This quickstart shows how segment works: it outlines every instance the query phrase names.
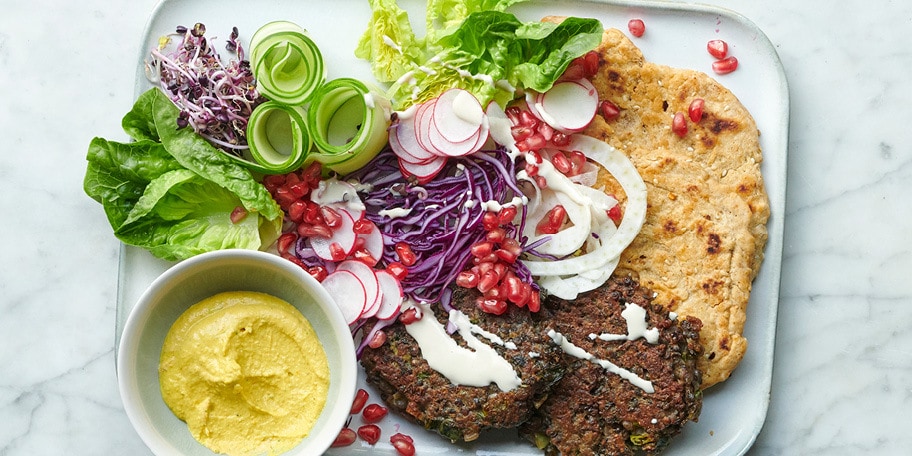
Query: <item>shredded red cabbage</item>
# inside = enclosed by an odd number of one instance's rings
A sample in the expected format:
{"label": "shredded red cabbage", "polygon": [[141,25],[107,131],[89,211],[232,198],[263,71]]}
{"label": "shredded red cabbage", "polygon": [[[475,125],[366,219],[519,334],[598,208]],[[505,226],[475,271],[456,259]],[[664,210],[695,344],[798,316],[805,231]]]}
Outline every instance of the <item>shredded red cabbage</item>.
{"label": "shredded red cabbage", "polygon": [[224,64],[217,52],[204,35],[206,31],[204,24],[198,23],[192,28],[178,26],[174,35],[181,38],[173,51],[165,51],[165,44],[153,50],[146,64],[147,76],[161,88],[181,111],[178,120],[178,127],[189,126],[217,147],[238,154],[247,147],[246,130],[248,119],[254,108],[264,100],[256,90],[255,80],[248,61],[244,59],[244,51],[238,39],[238,29],[234,26],[226,45],[226,49],[237,56]]}
{"label": "shredded red cabbage", "polygon": [[[417,262],[408,268],[408,274],[401,282],[407,296],[418,301],[439,302],[449,309],[449,287],[471,259],[470,246],[484,240],[487,232],[482,223],[484,212],[481,202],[494,201],[503,204],[523,194],[516,179],[515,163],[504,150],[483,151],[466,157],[449,159],[445,168],[435,179],[424,185],[418,185],[402,176],[394,153],[387,147],[371,163],[345,179],[356,180],[371,189],[362,194],[362,200],[367,208],[366,217],[377,225],[384,237],[384,253],[381,261],[387,264],[399,260],[394,246],[400,242],[408,243],[417,258]],[[521,236],[521,227],[525,220],[525,206],[518,208],[520,226],[513,225],[503,226],[508,236],[517,240],[522,247],[527,239]],[[515,274],[537,292],[539,288],[521,261],[513,265]],[[409,214],[399,217],[385,216],[383,210],[407,209]]]}

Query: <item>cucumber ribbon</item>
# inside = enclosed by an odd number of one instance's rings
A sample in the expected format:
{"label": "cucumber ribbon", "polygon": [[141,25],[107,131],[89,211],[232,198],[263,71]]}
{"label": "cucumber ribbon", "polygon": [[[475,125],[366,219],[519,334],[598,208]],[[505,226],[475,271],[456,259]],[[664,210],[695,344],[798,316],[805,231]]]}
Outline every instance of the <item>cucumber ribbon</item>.
{"label": "cucumber ribbon", "polygon": [[251,38],[250,49],[250,57],[251,67],[257,81],[257,90],[268,99],[292,106],[302,106],[325,80],[326,70],[320,50],[304,29],[296,24],[286,21],[273,21],[259,28]]}
{"label": "cucumber ribbon", "polygon": [[377,89],[371,89],[361,81],[350,78],[340,78],[332,81],[319,88],[313,97],[307,115],[307,124],[313,138],[314,145],[318,151],[312,154],[312,158],[340,174],[347,174],[363,167],[382,150],[388,139],[386,132],[390,124],[391,105],[388,99],[381,95]]}

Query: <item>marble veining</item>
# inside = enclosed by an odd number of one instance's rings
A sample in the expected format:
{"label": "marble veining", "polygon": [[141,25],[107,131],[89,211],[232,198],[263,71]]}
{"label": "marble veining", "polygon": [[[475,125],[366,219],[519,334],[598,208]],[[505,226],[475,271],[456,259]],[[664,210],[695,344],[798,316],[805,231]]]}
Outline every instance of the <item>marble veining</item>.
{"label": "marble veining", "polygon": [[[912,216],[908,183],[912,177],[912,130],[909,126],[912,81],[907,73],[912,66],[912,3],[897,1],[868,2],[786,1],[704,1],[740,12],[764,30],[782,59],[790,87],[791,109],[787,203],[778,328],[771,399],[767,421],[749,455],[901,455],[912,447],[912,331],[908,330],[912,317]],[[114,370],[113,333],[119,246],[97,205],[81,192],[86,146],[93,136],[123,137],[117,121],[132,103],[138,37],[156,1],[125,2],[112,9],[110,2],[87,0],[80,2],[3,2],[0,26],[0,212],[3,216],[0,288],[0,456],[149,454],[122,411]]]}

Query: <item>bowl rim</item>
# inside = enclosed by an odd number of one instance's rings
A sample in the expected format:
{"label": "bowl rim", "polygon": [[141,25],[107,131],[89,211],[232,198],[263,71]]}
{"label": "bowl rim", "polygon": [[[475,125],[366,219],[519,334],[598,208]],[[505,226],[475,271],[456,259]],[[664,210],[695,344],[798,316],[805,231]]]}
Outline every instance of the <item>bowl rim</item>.
{"label": "bowl rim", "polygon": [[[210,263],[228,260],[244,260],[280,269],[302,282],[302,290],[311,296],[330,322],[339,350],[341,368],[337,374],[339,385],[339,400],[343,404],[351,402],[356,392],[357,370],[356,351],[349,327],[340,310],[327,290],[315,279],[301,267],[277,255],[259,250],[237,249],[225,249],[202,253],[176,263],[154,279],[139,298],[127,317],[122,332],[120,345],[117,349],[116,371],[118,387],[124,409],[133,427],[150,450],[156,455],[173,454],[173,448],[156,429],[141,398],[138,378],[135,367],[143,325],[154,308],[152,302],[163,285],[178,278],[187,271]],[[329,448],[338,434],[325,432],[318,435],[310,434],[306,448],[298,445],[284,454],[290,456],[314,452],[321,454]],[[341,406],[330,396],[322,413],[330,413],[327,419],[328,427],[342,429],[349,415],[349,408]]]}

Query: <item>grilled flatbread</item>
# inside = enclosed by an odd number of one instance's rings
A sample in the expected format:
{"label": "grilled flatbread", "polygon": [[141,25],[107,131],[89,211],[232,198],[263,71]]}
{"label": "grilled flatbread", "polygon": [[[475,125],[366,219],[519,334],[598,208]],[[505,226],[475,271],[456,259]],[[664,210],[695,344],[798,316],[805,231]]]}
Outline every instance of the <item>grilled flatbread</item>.
{"label": "grilled flatbread", "polygon": [[[639,171],[648,187],[648,208],[644,228],[623,255],[619,267],[637,275],[641,284],[657,293],[655,300],[678,314],[697,317],[704,323],[700,335],[705,352],[697,366],[703,371],[703,388],[726,380],[744,356],[748,344],[742,333],[752,282],[759,270],[767,237],[766,223],[769,217],[769,206],[762,179],[760,165],[762,158],[757,127],[750,114],[733,93],[704,73],[654,64],[646,61],[638,48],[618,30],[606,30],[600,48],[600,71],[593,81],[602,100],[612,100],[621,110],[620,118],[606,121],[599,115],[585,134],[601,139],[627,154]],[[706,100],[703,116],[698,123],[688,122],[689,132],[682,139],[670,130],[675,112],[686,113],[694,98]],[[623,190],[606,175],[601,180],[606,190],[623,200]]]}

